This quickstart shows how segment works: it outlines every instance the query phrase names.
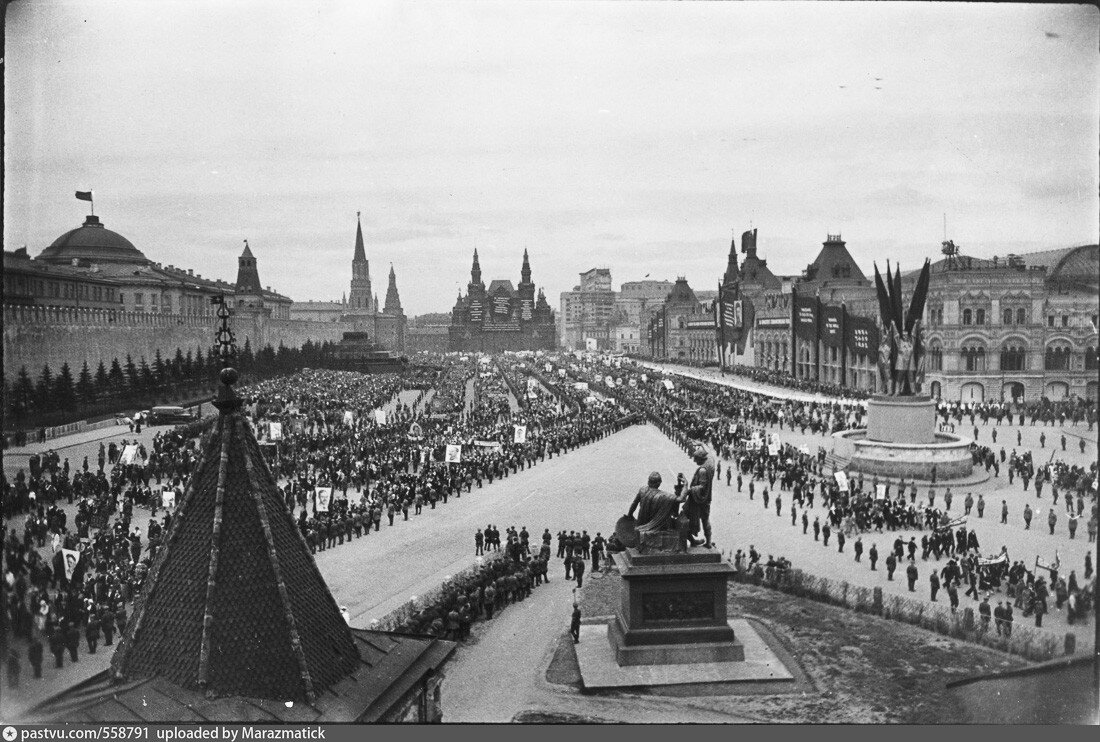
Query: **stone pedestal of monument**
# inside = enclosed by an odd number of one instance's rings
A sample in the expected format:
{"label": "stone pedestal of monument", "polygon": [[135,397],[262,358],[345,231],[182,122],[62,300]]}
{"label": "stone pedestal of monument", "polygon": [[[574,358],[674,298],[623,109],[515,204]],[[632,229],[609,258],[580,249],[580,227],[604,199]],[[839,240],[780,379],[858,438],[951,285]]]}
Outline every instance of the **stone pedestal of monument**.
{"label": "stone pedestal of monument", "polygon": [[745,661],[744,645],[736,639],[727,615],[727,583],[734,569],[713,549],[695,548],[679,553],[668,552],[642,553],[632,547],[616,555],[622,580],[621,603],[608,629],[608,637],[618,666],[645,665],[669,665]]}
{"label": "stone pedestal of monument", "polygon": [[868,401],[867,428],[836,432],[833,437],[850,450],[850,467],[854,471],[891,478],[928,481],[949,481],[972,476],[973,464],[969,439],[954,434],[937,432],[935,400],[925,396],[892,396],[878,395]]}
{"label": "stone pedestal of monument", "polygon": [[936,403],[931,397],[917,396],[891,396],[877,395],[868,400],[867,413],[867,440],[882,442],[912,444],[936,444]]}

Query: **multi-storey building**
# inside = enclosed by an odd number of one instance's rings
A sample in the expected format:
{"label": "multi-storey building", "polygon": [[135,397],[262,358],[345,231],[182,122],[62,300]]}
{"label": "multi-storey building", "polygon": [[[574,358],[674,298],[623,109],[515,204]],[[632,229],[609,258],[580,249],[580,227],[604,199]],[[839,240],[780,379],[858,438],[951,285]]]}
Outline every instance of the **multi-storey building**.
{"label": "multi-storey building", "polygon": [[[994,400],[1034,400],[1045,397],[1054,401],[1072,396],[1097,399],[1098,302],[1100,298],[1100,248],[1096,244],[985,260],[961,255],[952,243],[944,242],[945,257],[933,264],[924,322],[928,351],[926,373],[932,395],[967,401]],[[904,277],[910,290],[916,274],[911,273]]]}
{"label": "multi-storey building", "polygon": [[460,293],[451,314],[448,348],[453,351],[471,351],[495,353],[511,350],[554,350],[557,346],[557,331],[553,313],[541,288],[536,296],[528,253],[524,251],[520,282],[517,288],[508,280],[493,280],[487,287],[482,280],[478,254],[475,248],[467,294],[464,298]]}
{"label": "multi-storey building", "polygon": [[580,274],[580,282],[572,291],[561,293],[559,329],[562,346],[567,349],[586,349],[593,345],[600,350],[607,350],[613,346],[612,319],[615,312],[616,294],[612,288],[610,269],[605,268],[593,268]]}
{"label": "multi-storey building", "polygon": [[[936,397],[962,401],[1061,399],[1072,396],[1097,398],[1098,302],[1100,298],[1100,246],[1090,245],[987,260],[960,256],[952,243],[944,242],[944,258],[932,264],[929,293],[922,322],[927,346],[925,390]],[[830,235],[813,263],[798,277],[775,277],[756,256],[756,230],[743,234],[744,265],[738,266],[736,251],[732,249],[722,289],[727,303],[736,301],[742,334],[736,342],[730,332],[724,340],[725,362],[787,372],[802,378],[874,393],[881,391],[876,360],[879,331],[877,296],[873,285],[852,258],[839,235]],[[911,296],[920,268],[914,268],[902,276],[906,297]]]}

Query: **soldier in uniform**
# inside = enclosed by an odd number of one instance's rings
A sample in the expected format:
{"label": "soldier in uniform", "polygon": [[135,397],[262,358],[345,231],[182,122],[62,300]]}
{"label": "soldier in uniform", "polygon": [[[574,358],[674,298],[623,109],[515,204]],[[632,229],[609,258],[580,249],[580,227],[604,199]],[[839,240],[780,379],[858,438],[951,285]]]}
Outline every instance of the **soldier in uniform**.
{"label": "soldier in uniform", "polygon": [[876,571],[876,563],[877,563],[879,554],[875,543],[873,543],[869,551],[869,559],[872,571]]}
{"label": "soldier in uniform", "polygon": [[581,611],[579,607],[579,603],[574,602],[573,606],[573,610],[571,618],[571,623],[570,632],[573,638],[574,644],[579,643],[579,639],[581,623]]}

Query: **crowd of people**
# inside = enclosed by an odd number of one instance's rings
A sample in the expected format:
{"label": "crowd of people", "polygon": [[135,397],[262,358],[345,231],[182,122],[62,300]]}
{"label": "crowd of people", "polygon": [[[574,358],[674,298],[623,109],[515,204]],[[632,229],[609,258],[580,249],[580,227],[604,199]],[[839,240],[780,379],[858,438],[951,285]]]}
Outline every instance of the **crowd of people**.
{"label": "crowd of people", "polygon": [[[858,473],[837,477],[821,446],[815,452],[777,440],[783,430],[824,435],[861,424],[863,405],[782,400],[704,380],[627,367],[614,370],[614,384],[607,384],[606,367],[584,361],[565,364],[571,375],[617,398],[630,408],[647,410],[649,418],[687,451],[698,441],[709,443],[718,456],[716,480],[727,486],[755,501],[827,548],[854,555],[854,561],[879,572],[880,554],[877,539],[885,537],[883,565],[887,581],[900,571],[912,592],[925,571],[931,601],[944,591],[952,610],[959,609],[960,593],[980,604],[998,590],[1004,594],[1002,611],[1009,615],[1013,606],[1041,626],[1043,613],[1066,608],[1067,623],[1084,620],[1091,614],[1094,574],[1091,554],[1086,557],[1082,577],[1056,563],[1029,568],[1023,561],[1010,562],[1005,548],[991,556],[983,556],[975,522],[966,527],[964,518],[976,512],[978,524],[986,515],[984,494],[953,493],[951,487],[867,478]],[[1023,488],[1041,498],[1046,484],[1055,506],[1063,497],[1067,533],[1074,539],[1078,520],[1086,517],[1090,542],[1095,540],[1097,524],[1096,463],[1087,468],[1053,458],[1037,466],[1030,451],[998,452],[976,443],[972,450],[976,465],[1006,464],[1010,479],[1018,477]],[[1095,404],[1038,404],[1015,411],[1043,424],[1062,425],[1095,419]],[[954,405],[942,406],[945,421],[967,416],[994,425],[1011,414],[1000,405]],[[753,546],[734,558],[748,570],[778,568],[788,560],[770,556],[764,562]],[[1052,536],[1060,519],[1052,507],[1046,520]],[[1029,529],[1032,516],[1030,504],[1025,504],[1022,526]],[[1000,523],[1008,523],[1008,504],[999,502]],[[905,539],[900,532],[920,532]]]}
{"label": "crowd of people", "polygon": [[[293,517],[313,552],[327,550],[448,504],[453,499],[648,418],[689,453],[702,441],[716,452],[715,484],[735,489],[827,548],[851,549],[855,562],[878,572],[878,540],[884,540],[886,580],[901,572],[912,591],[925,571],[932,601],[944,590],[952,609],[959,607],[959,591],[983,605],[993,590],[1004,591],[1002,613],[1016,609],[1040,624],[1051,603],[1071,620],[1088,620],[1094,574],[1088,559],[1080,579],[1075,569],[1008,561],[1007,551],[983,557],[976,525],[956,520],[975,511],[980,525],[988,505],[1006,524],[1009,506],[945,486],[838,476],[823,447],[795,446],[779,439],[786,433],[820,437],[864,423],[865,407],[858,401],[797,401],[632,366],[610,366],[572,355],[540,359],[449,355],[400,375],[309,370],[240,388],[248,416]],[[92,652],[101,638],[108,646],[125,624],[127,606],[139,589],[198,458],[204,426],[198,423],[156,433],[148,447],[135,441],[100,446],[99,456],[74,466],[53,452],[30,457],[28,470],[0,483],[5,520],[24,516],[22,536],[13,527],[3,536],[5,640],[9,680],[22,664],[13,637],[25,642],[26,660],[39,677],[46,645],[58,665],[78,660],[80,636]],[[995,440],[1002,420],[1051,427],[1095,423],[1095,404],[1045,403],[1025,406],[941,404],[942,423],[990,426],[989,444],[974,444],[974,461],[999,476],[1001,468],[1039,501],[1049,492],[1052,506],[1044,519],[1052,534],[1062,522],[1072,539],[1083,518],[1090,541],[1096,541],[1096,463],[1087,468],[1058,458],[1052,430],[1052,456],[1044,463],[1020,442]],[[537,553],[525,528],[500,532],[491,524],[475,535],[476,554],[493,553],[472,582],[450,585],[443,603],[409,617],[405,629],[462,639],[472,621],[525,597],[548,577],[554,536],[545,530]],[[583,586],[583,575],[608,567],[606,539],[583,530],[555,534],[566,577]],[[788,569],[785,557],[763,559],[752,546],[735,559],[738,570]],[[134,509],[150,510],[144,539]],[[1035,513],[1029,502],[1021,516],[1029,529]]]}

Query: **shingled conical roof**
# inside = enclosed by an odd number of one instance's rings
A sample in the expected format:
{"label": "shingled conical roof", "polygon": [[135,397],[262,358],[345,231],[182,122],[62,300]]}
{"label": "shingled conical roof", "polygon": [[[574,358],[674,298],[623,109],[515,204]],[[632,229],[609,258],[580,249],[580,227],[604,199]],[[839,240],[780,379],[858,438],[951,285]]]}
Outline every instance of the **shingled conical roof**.
{"label": "shingled conical roof", "polygon": [[159,676],[177,685],[216,696],[243,696],[284,701],[313,699],[317,693],[351,674],[360,662],[352,636],[280,494],[252,433],[228,387],[217,404],[220,410],[189,485],[155,561],[111,666],[115,677],[129,680]]}

